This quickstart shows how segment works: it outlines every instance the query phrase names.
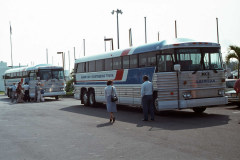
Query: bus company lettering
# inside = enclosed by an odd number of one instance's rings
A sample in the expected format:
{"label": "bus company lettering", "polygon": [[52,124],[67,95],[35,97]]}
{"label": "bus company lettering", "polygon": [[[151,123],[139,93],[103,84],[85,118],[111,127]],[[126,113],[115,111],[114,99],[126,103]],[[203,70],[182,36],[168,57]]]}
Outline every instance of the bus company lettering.
{"label": "bus company lettering", "polygon": [[215,79],[204,79],[200,80],[196,80],[196,83],[215,83],[216,82]]}
{"label": "bus company lettering", "polygon": [[83,75],[82,74],[81,79],[94,79],[107,78],[113,78],[116,76],[113,74],[96,74],[94,75]]}

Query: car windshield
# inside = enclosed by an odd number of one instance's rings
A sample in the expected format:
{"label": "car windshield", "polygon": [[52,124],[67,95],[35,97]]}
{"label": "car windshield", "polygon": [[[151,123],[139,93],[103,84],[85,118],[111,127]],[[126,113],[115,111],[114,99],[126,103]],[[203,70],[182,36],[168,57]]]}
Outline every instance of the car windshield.
{"label": "car windshield", "polygon": [[177,56],[177,61],[181,66],[181,70],[186,71],[208,70],[217,70],[222,69],[222,65],[219,48],[202,48],[190,49],[186,48],[188,49],[178,49],[176,50]]}
{"label": "car windshield", "polygon": [[234,88],[234,83],[235,85],[236,80],[231,80],[233,81],[226,81],[226,88]]}

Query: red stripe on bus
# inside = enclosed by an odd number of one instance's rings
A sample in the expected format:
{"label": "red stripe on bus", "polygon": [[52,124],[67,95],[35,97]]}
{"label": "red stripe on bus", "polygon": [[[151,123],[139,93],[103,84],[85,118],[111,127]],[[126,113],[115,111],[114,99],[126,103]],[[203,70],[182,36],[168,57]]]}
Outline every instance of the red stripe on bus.
{"label": "red stripe on bus", "polygon": [[117,70],[116,76],[114,80],[116,81],[117,80],[122,80],[124,71],[122,68],[121,70]]}
{"label": "red stripe on bus", "polygon": [[130,53],[131,48],[127,49],[126,49],[122,52],[121,56],[125,56],[128,55],[129,51]]}

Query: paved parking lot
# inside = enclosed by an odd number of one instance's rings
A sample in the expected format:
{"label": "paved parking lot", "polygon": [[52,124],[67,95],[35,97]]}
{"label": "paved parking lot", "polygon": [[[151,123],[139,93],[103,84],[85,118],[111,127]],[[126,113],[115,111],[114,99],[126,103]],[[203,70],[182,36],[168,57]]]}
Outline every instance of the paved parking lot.
{"label": "paved parking lot", "polygon": [[238,160],[240,156],[240,108],[235,105],[222,106],[207,109],[203,115],[197,115],[192,110],[172,111],[165,111],[158,115],[155,122],[141,122],[142,114],[140,110],[127,107],[120,107],[116,116],[117,120],[113,125],[109,124],[108,115],[104,106],[100,105],[93,107],[85,107],[81,105],[79,101],[71,98],[67,98],[57,101],[48,98],[46,102],[37,103],[12,104],[6,96],[0,95],[0,160],[88,160],[106,160],[114,159],[127,160],[131,159],[144,160],[174,159],[195,160],[211,159],[212,160]]}

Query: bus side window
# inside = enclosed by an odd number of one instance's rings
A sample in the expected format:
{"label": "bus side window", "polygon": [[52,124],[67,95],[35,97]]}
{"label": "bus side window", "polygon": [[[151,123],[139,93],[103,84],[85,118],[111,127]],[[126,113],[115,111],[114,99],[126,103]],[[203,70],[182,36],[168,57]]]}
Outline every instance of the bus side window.
{"label": "bus side window", "polygon": [[97,60],[96,63],[96,71],[103,71],[104,69],[104,60],[103,59],[101,60]]}
{"label": "bus side window", "polygon": [[77,66],[77,73],[81,73],[85,72],[85,63],[79,63]]}
{"label": "bus side window", "polygon": [[95,61],[90,61],[89,64],[89,72],[95,72],[96,70],[96,65]]}
{"label": "bus side window", "polygon": [[149,54],[147,57],[147,66],[156,66],[156,54],[152,53],[153,54]]}
{"label": "bus side window", "polygon": [[113,70],[117,70],[122,68],[122,62],[121,64],[122,60],[121,62],[121,57],[117,57],[113,58]]}
{"label": "bus side window", "polygon": [[29,77],[30,80],[36,80],[37,78],[37,76],[35,72],[30,72]]}
{"label": "bus side window", "polygon": [[130,58],[130,68],[138,68],[138,55],[131,55]]}
{"label": "bus side window", "polygon": [[147,53],[142,53],[144,54],[140,54],[139,57],[139,67],[141,68],[142,67],[146,67],[147,65]]}
{"label": "bus side window", "polygon": [[86,72],[89,72],[89,62],[85,62],[86,68]]}
{"label": "bus side window", "polygon": [[130,62],[129,57],[130,56],[123,56],[123,69],[129,69]]}
{"label": "bus side window", "polygon": [[107,59],[105,59],[105,71],[110,70],[112,70],[112,63],[113,59],[111,58]]}

